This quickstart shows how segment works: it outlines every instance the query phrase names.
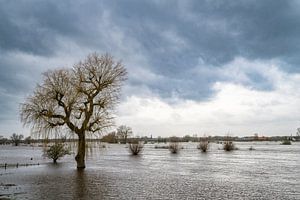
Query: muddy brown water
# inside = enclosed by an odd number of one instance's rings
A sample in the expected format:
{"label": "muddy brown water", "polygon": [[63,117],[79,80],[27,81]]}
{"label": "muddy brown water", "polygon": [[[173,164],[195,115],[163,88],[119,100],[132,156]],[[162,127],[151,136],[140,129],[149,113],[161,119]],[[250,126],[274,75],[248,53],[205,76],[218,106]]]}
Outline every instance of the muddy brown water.
{"label": "muddy brown water", "polygon": [[[224,152],[219,144],[212,144],[208,153],[202,153],[196,149],[197,143],[183,143],[184,148],[177,154],[172,154],[166,149],[155,149],[153,144],[146,144],[142,153],[138,156],[131,156],[127,148],[123,145],[113,145],[109,144],[104,148],[94,147],[88,154],[86,163],[87,167],[83,172],[77,172],[74,155],[63,157],[56,166],[50,160],[42,158],[42,147],[22,147],[0,146],[0,165],[4,163],[37,163],[41,165],[16,167],[0,168],[0,199],[82,199],[86,200],[95,199],[300,199],[300,143],[294,143],[290,145],[280,145],[274,142],[254,142],[252,143],[236,143],[239,150],[231,152]],[[253,151],[248,150],[250,146],[255,147]]]}

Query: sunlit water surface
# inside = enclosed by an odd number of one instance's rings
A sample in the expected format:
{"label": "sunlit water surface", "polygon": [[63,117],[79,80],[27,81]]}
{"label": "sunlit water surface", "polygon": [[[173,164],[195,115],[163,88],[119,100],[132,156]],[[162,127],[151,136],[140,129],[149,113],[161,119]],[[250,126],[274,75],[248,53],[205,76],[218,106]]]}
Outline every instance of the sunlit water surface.
{"label": "sunlit water surface", "polygon": [[[208,153],[201,153],[196,147],[197,143],[183,143],[184,148],[177,154],[172,154],[166,149],[155,149],[153,144],[146,144],[140,156],[131,156],[125,145],[118,145],[106,144],[106,148],[95,147],[89,149],[86,161],[87,168],[82,172],[77,172],[74,155],[63,157],[56,166],[49,160],[42,158],[42,147],[22,147],[0,146],[0,164],[7,163],[17,163],[40,164],[33,166],[0,168],[0,199],[10,198],[15,199],[101,199],[300,199],[300,143],[293,143],[293,145],[283,145],[273,142],[254,142],[252,143],[235,143],[239,150],[231,152],[223,152],[221,144],[212,144]],[[248,150],[250,146],[255,147],[253,151]]]}

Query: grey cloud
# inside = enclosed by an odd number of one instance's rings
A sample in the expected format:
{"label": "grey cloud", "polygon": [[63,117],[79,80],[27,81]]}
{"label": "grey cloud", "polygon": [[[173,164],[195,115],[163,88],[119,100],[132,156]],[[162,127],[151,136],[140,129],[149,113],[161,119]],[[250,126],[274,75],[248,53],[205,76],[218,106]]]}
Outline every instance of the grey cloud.
{"label": "grey cloud", "polygon": [[[193,70],[201,58],[203,68],[208,68],[213,71],[232,61],[237,57],[244,57],[250,60],[263,59],[261,60],[278,59],[285,63],[282,68],[292,73],[299,72],[300,59],[299,54],[300,15],[298,11],[299,5],[294,5],[294,1],[287,1],[241,1],[237,2],[213,1],[190,1],[186,2],[178,1],[160,1],[156,2],[140,1],[91,1],[83,3],[79,1],[50,2],[30,1],[2,1],[0,8],[0,32],[0,48],[4,51],[18,51],[52,57],[59,51],[61,38],[65,38],[83,48],[102,52],[106,51],[116,54],[125,60],[136,52],[145,57],[145,63],[138,63],[143,67],[147,67],[152,73],[161,75],[165,78],[144,83],[142,79],[136,80],[132,76],[128,84],[144,84],[153,91],[166,98],[176,94],[183,98],[188,98],[200,100],[206,99],[213,94],[211,87],[213,83],[220,80],[230,81],[230,79],[217,73],[210,73],[194,74]],[[247,73],[249,81],[241,83],[259,90],[272,90],[272,84],[258,73]],[[17,81],[11,73],[1,77],[3,83],[11,81],[10,87],[17,87]],[[7,74],[11,69],[7,66]],[[1,68],[6,64],[1,62]]]}
{"label": "grey cloud", "polygon": [[[27,93],[32,90],[35,84],[41,77],[41,72],[52,67],[48,61],[56,67],[60,64],[73,64],[63,60],[73,61],[80,59],[89,52],[109,52],[118,59],[122,59],[128,68],[129,74],[129,79],[125,95],[137,94],[158,95],[168,101],[173,98],[192,99],[199,101],[211,99],[215,93],[211,86],[217,81],[232,82],[245,85],[256,90],[272,90],[274,86],[272,80],[258,70],[245,70],[240,74],[246,78],[240,79],[229,72],[224,73],[235,59],[241,57],[251,62],[276,60],[280,63],[279,67],[289,73],[300,73],[300,14],[299,10],[300,4],[296,1],[273,0],[259,1],[221,1],[217,0],[205,1],[142,1],[138,0],[126,1],[103,1],[93,0],[84,2],[79,0],[57,1],[19,0],[21,1],[2,0],[0,4],[0,89],[2,93],[0,103],[0,120],[16,115],[18,104]],[[19,56],[11,56],[15,53],[30,55],[37,58],[25,62]]]}
{"label": "grey cloud", "polygon": [[[166,68],[171,67],[173,69],[181,66],[176,60],[178,54],[171,54],[166,53],[169,59],[161,60],[166,56],[156,49],[168,47],[160,37],[159,32],[166,30],[171,30],[175,31],[191,45],[189,49],[184,49],[179,54],[185,58],[183,62],[194,62],[200,55],[208,64],[215,65],[220,65],[229,62],[237,56],[243,56],[250,59],[264,59],[281,58],[288,62],[297,61],[298,57],[299,47],[300,22],[299,5],[294,5],[292,1],[250,1],[234,2],[206,1],[202,2],[196,1],[191,1],[192,3],[186,7],[181,16],[178,14],[181,9],[181,4],[172,3],[172,5],[163,6],[149,3],[145,4],[135,2],[134,6],[128,5],[128,2],[117,4],[113,7],[118,14],[115,20],[120,26],[124,25],[124,30],[128,30],[128,34],[138,38],[144,44],[145,50],[152,57],[157,58],[163,62],[168,61]],[[135,28],[135,26],[141,27],[143,28]],[[173,63],[169,61],[175,59]],[[296,72],[299,67],[295,67]],[[167,48],[164,52],[168,52]]]}
{"label": "grey cloud", "polygon": [[56,39],[57,35],[71,36],[79,33],[77,14],[71,9],[72,5],[71,2],[67,3],[63,2],[57,3],[53,1],[49,2],[33,1],[0,1],[0,49],[12,51],[19,51],[41,55],[51,55],[56,49],[57,45],[57,41]]}
{"label": "grey cloud", "polygon": [[[223,80],[230,81],[229,77],[224,77],[220,74],[210,74],[192,75],[191,69],[195,66],[200,58],[204,62],[203,66],[212,70],[217,69],[230,62],[237,57],[244,57],[250,60],[268,60],[277,59],[282,61],[281,69],[291,72],[300,72],[299,48],[300,22],[299,5],[294,5],[293,1],[251,1],[233,2],[207,1],[203,2],[194,1],[183,8],[181,4],[172,3],[165,6],[165,2],[156,4],[136,2],[131,6],[126,2],[109,6],[118,14],[113,20],[125,31],[127,35],[137,39],[141,44],[143,53],[149,58],[151,69],[154,73],[161,74],[166,77],[165,81],[148,84],[152,89],[157,91],[164,96],[169,96],[175,91],[181,91],[182,98],[202,99],[212,94],[210,88],[213,82]],[[244,73],[248,76],[249,81],[241,83],[258,90],[272,90],[273,86],[271,82],[257,72]],[[178,51],[173,51],[167,40],[160,35],[165,31],[170,31],[175,33],[184,40],[187,44]]]}

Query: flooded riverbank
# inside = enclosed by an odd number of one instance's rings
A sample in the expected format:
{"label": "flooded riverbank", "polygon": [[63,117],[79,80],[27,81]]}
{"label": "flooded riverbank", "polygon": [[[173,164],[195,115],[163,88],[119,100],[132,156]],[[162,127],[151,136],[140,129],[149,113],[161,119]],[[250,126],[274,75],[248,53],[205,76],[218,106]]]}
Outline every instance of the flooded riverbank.
{"label": "flooded riverbank", "polygon": [[[73,154],[61,159],[57,165],[53,165],[50,160],[42,158],[42,148],[36,147],[22,147],[0,146],[0,163],[9,162],[39,162],[39,166],[18,167],[0,168],[0,199],[6,197],[18,199],[300,199],[300,143],[286,146],[278,143],[269,142],[245,143],[236,143],[239,150],[231,152],[224,152],[219,144],[212,144],[210,150],[205,154],[196,149],[197,143],[183,143],[184,148],[177,154],[172,154],[166,149],[154,149],[155,145],[150,144],[145,145],[141,155],[131,156],[125,145],[106,145],[106,148],[93,148],[87,156],[87,169],[83,172],[77,172]],[[250,146],[255,147],[254,151],[249,151]]]}

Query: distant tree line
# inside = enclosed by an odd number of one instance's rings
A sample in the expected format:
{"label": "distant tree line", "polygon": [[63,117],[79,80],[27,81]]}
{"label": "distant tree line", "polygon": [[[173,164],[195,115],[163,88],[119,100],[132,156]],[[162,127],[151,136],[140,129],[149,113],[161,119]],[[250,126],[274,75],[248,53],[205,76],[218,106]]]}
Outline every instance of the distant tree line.
{"label": "distant tree line", "polygon": [[103,136],[101,140],[102,142],[113,143],[120,143],[125,144],[129,142],[127,141],[131,142],[129,140],[127,140],[133,136],[133,133],[131,127],[125,126],[126,125],[122,125],[118,127],[117,130],[107,134],[108,135]]}
{"label": "distant tree line", "polygon": [[0,145],[11,144],[13,144],[14,146],[18,146],[21,144],[19,143],[30,144],[31,142],[31,137],[29,136],[25,138],[24,137],[22,134],[18,134],[14,133],[8,138],[6,138],[2,136],[0,136]]}
{"label": "distant tree line", "polygon": [[[145,136],[139,138],[133,137],[133,133],[131,128],[127,126],[122,125],[117,128],[117,130],[103,135],[101,139],[97,138],[93,139],[85,139],[88,141],[99,141],[109,143],[120,143],[124,144],[127,143],[131,143],[131,141],[136,141],[137,139],[145,143],[149,142],[158,143],[165,143],[169,142],[172,137],[161,137],[159,136],[155,138]],[[212,136],[204,137],[206,136],[201,137],[186,135],[182,137],[177,137],[178,142],[199,142],[205,140],[212,142],[224,141],[230,139],[230,141],[242,142],[243,141],[278,141],[291,140],[300,141],[300,127],[297,130],[296,136],[280,136],[260,137],[256,136],[258,135],[241,137],[219,136]],[[54,139],[33,139],[29,136],[24,138],[23,134],[19,134],[13,133],[8,139],[0,135],[0,145],[8,144],[12,144],[16,146],[20,145],[21,143],[25,144],[38,143],[43,143],[47,140],[47,142],[59,143],[60,142],[76,142],[77,139],[68,138],[64,137]]]}
{"label": "distant tree line", "polygon": [[[238,137],[222,136],[217,136],[199,137],[186,135],[182,137],[178,137],[178,142],[198,142],[204,139],[205,139],[210,142],[226,141],[226,140],[230,139],[230,141],[242,142],[259,141],[278,141],[289,140],[300,141],[300,136],[274,136],[257,138],[253,136]],[[138,139],[146,143],[148,142],[159,143],[165,143],[169,142],[170,138],[171,137],[161,137],[159,136],[155,138],[150,138],[146,136],[144,137],[137,138],[132,136],[133,135],[128,135],[126,139],[125,138],[120,136],[117,132],[112,132],[103,136],[101,140],[102,142],[113,143],[130,143],[130,140],[134,139]]]}

